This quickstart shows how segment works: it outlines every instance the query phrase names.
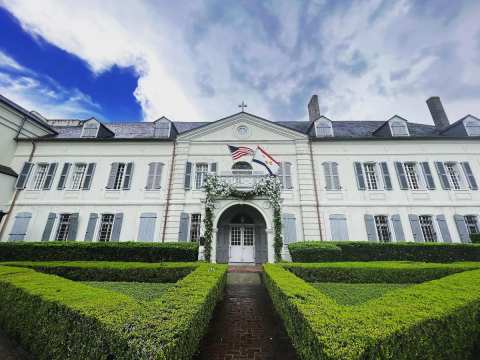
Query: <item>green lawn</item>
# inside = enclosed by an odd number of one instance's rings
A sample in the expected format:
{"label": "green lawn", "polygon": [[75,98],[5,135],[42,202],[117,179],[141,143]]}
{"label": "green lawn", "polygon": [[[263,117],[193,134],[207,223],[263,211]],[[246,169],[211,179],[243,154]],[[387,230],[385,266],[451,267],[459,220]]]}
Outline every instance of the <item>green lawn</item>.
{"label": "green lawn", "polygon": [[369,300],[383,296],[386,293],[390,291],[411,286],[410,284],[375,283],[368,283],[364,284],[360,283],[329,283],[324,282],[320,283],[310,283],[316,288],[336,301],[339,305],[357,305],[365,302]]}
{"label": "green lawn", "polygon": [[87,285],[95,287],[109,290],[121,293],[133,298],[139,301],[150,301],[162,295],[166,290],[175,285],[174,283],[153,283],[131,282],[107,282],[90,281],[86,282],[81,282]]}

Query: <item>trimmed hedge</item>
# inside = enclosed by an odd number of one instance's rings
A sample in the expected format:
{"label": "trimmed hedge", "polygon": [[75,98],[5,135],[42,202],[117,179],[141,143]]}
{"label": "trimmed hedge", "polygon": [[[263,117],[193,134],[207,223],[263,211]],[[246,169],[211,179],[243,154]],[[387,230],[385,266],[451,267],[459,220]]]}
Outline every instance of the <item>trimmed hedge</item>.
{"label": "trimmed hedge", "polygon": [[380,298],[372,300],[357,306],[345,306],[339,305],[326,295],[279,265],[267,264],[264,268],[264,281],[276,309],[282,319],[300,358],[307,360],[328,359],[392,359],[399,360],[422,359],[473,359],[480,342],[480,270],[467,271],[424,283],[389,292]]}
{"label": "trimmed hedge", "polygon": [[480,234],[474,234],[470,235],[470,236],[472,243],[476,244],[480,244]]}
{"label": "trimmed hedge", "polygon": [[348,261],[392,261],[401,260],[425,262],[438,262],[436,263],[463,261],[480,261],[480,245],[474,244],[419,243],[409,242],[394,243],[360,242],[331,242],[310,241],[293,243],[288,246],[293,262],[315,262]]}
{"label": "trimmed hedge", "polygon": [[155,300],[141,303],[119,293],[93,287],[56,276],[44,274],[28,268],[12,266],[0,266],[0,326],[38,359],[190,359],[197,349],[200,340],[206,332],[208,324],[216,304],[222,296],[226,278],[226,265],[199,264],[196,269]]}
{"label": "trimmed hedge", "polygon": [[117,242],[59,242],[0,242],[0,261],[127,261],[156,262],[169,261],[192,262],[198,260],[198,245],[195,243],[177,243],[173,242],[161,243]]}

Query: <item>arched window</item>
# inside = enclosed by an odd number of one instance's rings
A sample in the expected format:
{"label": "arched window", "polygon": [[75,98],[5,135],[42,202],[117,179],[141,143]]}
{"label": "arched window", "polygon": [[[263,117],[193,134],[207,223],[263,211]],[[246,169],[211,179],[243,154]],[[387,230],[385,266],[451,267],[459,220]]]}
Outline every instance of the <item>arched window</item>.
{"label": "arched window", "polygon": [[252,173],[252,167],[250,163],[242,161],[238,162],[237,162],[232,165],[232,172],[233,174],[242,175],[251,175]]}
{"label": "arched window", "polygon": [[81,137],[84,138],[96,138],[98,134],[99,128],[99,123],[95,121],[91,121],[84,123],[82,132]]}
{"label": "arched window", "polygon": [[464,120],[464,125],[467,132],[468,136],[480,136],[480,121],[472,118],[468,118]]}
{"label": "arched window", "polygon": [[333,130],[331,121],[327,119],[319,119],[315,121],[315,126],[316,136],[319,137],[332,137],[333,135]]}
{"label": "arched window", "polygon": [[234,216],[231,221],[232,224],[254,224],[254,222],[252,218],[248,215],[243,213],[241,213]]}
{"label": "arched window", "polygon": [[390,121],[390,127],[392,136],[409,136],[409,132],[408,127],[406,121],[399,119],[394,119]]}

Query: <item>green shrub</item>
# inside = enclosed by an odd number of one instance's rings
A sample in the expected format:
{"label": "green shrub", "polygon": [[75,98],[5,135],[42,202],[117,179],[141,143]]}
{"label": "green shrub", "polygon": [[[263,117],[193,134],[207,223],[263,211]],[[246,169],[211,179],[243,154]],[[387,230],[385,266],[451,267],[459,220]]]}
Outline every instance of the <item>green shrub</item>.
{"label": "green shrub", "polygon": [[480,270],[466,271],[428,282],[389,292],[382,297],[356,306],[343,306],[336,303],[330,298],[279,265],[266,264],[264,268],[264,280],[275,307],[282,319],[300,358],[307,360],[360,359],[394,359],[398,360],[423,359],[474,359],[474,349],[478,344],[480,337]]}
{"label": "green shrub", "polygon": [[190,359],[197,349],[199,341],[205,333],[216,303],[222,296],[226,275],[226,265],[199,264],[197,268],[155,300],[141,303],[122,294],[89,286],[53,275],[43,274],[28,268],[0,265],[0,326],[38,359]]}
{"label": "green shrub", "polygon": [[[474,244],[419,243],[407,242],[396,243],[356,242],[324,242],[316,241],[314,242],[301,242],[289,244],[289,251],[294,262],[349,261],[391,261],[402,260],[426,262],[435,262],[440,263],[444,262],[467,261],[480,261],[480,245]],[[334,252],[331,247],[335,248]]]}
{"label": "green shrub", "polygon": [[173,261],[187,261],[189,262],[198,260],[198,245],[195,243],[179,243],[175,242],[163,243],[114,242],[6,242],[0,243],[0,261],[87,261],[133,261],[150,262]]}
{"label": "green shrub", "polygon": [[470,234],[471,242],[475,244],[480,244],[480,234],[472,234],[471,236]]}

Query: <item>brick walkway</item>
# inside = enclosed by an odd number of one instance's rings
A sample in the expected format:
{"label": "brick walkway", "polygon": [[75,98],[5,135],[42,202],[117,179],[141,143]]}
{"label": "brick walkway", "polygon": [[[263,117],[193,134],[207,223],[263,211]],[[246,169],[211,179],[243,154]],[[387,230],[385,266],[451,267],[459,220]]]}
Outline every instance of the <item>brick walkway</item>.
{"label": "brick walkway", "polygon": [[266,290],[261,282],[260,267],[252,267],[234,266],[229,269],[225,296],[223,301],[217,306],[207,334],[200,345],[200,350],[194,360],[231,360],[235,359],[256,360],[271,360],[275,359],[290,360],[297,359],[295,352],[279,318],[273,310],[273,306]]}

